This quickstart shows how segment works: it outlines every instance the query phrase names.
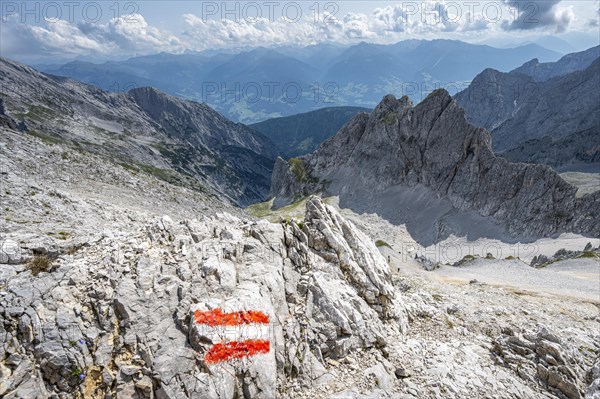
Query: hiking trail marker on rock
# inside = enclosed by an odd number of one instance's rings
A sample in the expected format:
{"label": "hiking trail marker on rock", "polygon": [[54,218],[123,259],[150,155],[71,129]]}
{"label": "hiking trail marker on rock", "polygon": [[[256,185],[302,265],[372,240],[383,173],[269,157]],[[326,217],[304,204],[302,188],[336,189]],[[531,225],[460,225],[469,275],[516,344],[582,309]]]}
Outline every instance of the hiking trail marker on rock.
{"label": "hiking trail marker on rock", "polygon": [[208,311],[194,310],[194,322],[201,331],[199,335],[207,338],[215,344],[204,354],[204,359],[207,364],[214,364],[249,357],[260,354],[270,353],[269,326],[269,316],[261,311],[250,310],[225,313],[220,307]]}

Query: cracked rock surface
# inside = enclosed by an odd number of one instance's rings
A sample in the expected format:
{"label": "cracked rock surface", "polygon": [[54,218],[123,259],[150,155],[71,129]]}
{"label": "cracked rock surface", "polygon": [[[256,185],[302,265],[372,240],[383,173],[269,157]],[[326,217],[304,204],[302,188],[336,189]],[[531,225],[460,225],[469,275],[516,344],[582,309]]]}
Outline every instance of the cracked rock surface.
{"label": "cracked rock surface", "polygon": [[[365,235],[317,197],[311,199],[304,222],[276,224],[248,219],[231,207],[197,198],[212,208],[189,206],[197,193],[165,184],[154,189],[154,203],[143,210],[136,207],[137,199],[115,195],[132,188],[157,184],[151,176],[137,175],[92,156],[74,154],[64,161],[59,146],[47,145],[15,132],[3,131],[6,165],[16,165],[5,170],[2,198],[8,209],[2,238],[19,249],[1,265],[0,307],[2,344],[0,351],[2,382],[0,393],[5,398],[83,397],[88,398],[190,398],[283,397],[290,380],[304,386],[321,385],[336,376],[325,365],[360,349],[380,351],[387,345],[389,334],[407,328],[401,296],[396,294],[387,262]],[[249,358],[209,365],[204,356],[213,344],[243,337],[249,331],[209,329],[194,322],[194,311],[218,308],[224,311],[255,310],[267,314],[270,321],[262,338],[270,340],[270,352]],[[35,152],[40,163],[56,157],[73,166],[86,163],[89,174],[79,167],[65,167],[64,182],[51,176],[32,185],[34,168],[15,166],[25,162],[27,152]],[[105,168],[99,175],[114,174],[105,182],[93,178],[95,168]],[[35,269],[33,265],[42,258],[49,264],[45,270]],[[92,188],[102,186],[105,191],[97,192]],[[172,209],[173,217],[161,213]],[[169,204],[175,196],[178,204]]]}

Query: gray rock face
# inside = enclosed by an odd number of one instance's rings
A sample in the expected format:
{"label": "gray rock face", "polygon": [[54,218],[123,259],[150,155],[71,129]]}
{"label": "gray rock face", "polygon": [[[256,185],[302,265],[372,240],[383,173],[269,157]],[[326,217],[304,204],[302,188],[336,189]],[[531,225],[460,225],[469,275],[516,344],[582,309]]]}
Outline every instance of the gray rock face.
{"label": "gray rock face", "polygon": [[[519,110],[530,102],[535,102],[538,84],[532,77],[521,74],[505,73],[488,68],[475,77],[467,89],[456,94],[455,98],[459,105],[465,109],[467,120],[477,126],[492,132],[517,114]],[[494,146],[499,145],[494,141]]]}
{"label": "gray rock face", "polygon": [[587,367],[577,349],[563,341],[543,327],[536,333],[529,333],[517,334],[509,330],[495,341],[493,350],[502,364],[513,369],[523,378],[527,380],[536,381],[545,388],[560,398],[579,399],[584,398],[584,393],[581,389],[584,384]]}
{"label": "gray rock face", "polygon": [[557,166],[579,163],[597,162],[600,143],[600,101],[596,87],[600,86],[600,59],[598,46],[580,55],[574,54],[567,56],[555,64],[536,64],[535,60],[512,72],[503,73],[489,68],[476,77],[468,88],[455,96],[457,102],[465,109],[470,122],[491,132],[493,148],[497,153],[506,152],[507,157],[512,160],[542,163]]}
{"label": "gray rock face", "polygon": [[514,164],[493,155],[489,133],[468,123],[463,110],[444,90],[437,90],[415,108],[407,98],[397,99],[387,95],[369,116],[357,116],[315,152],[301,159],[302,173],[294,173],[296,165],[290,165],[287,172],[280,161],[273,178],[272,193],[290,201],[299,194],[317,191],[340,196],[340,206],[378,213],[382,216],[404,223],[423,215],[419,222],[432,224],[435,228],[420,237],[421,227],[408,223],[409,232],[426,241],[442,239],[468,225],[467,229],[477,229],[487,222],[491,226],[485,234],[504,232],[511,236],[545,236],[564,231],[572,231],[596,236],[600,235],[599,211],[600,193],[575,198],[576,188],[568,184],[547,166]]}
{"label": "gray rock face", "polygon": [[[85,397],[142,398],[203,398],[216,399],[284,397],[288,379],[305,386],[319,385],[332,378],[324,366],[326,360],[340,358],[358,350],[386,347],[388,331],[405,331],[406,317],[400,296],[395,293],[387,263],[370,239],[317,198],[309,200],[305,222],[276,225],[264,221],[252,222],[227,214],[178,221],[166,216],[137,225],[137,231],[123,232],[117,237],[106,236],[92,245],[82,248],[73,256],[56,258],[56,271],[34,275],[22,268],[6,264],[14,273],[2,273],[0,301],[0,331],[3,344],[0,348],[1,396],[9,398]],[[228,341],[258,338],[270,340],[270,351],[246,359],[210,364],[204,356],[213,345]],[[244,310],[261,311],[269,316],[269,325],[220,328],[195,322],[195,311],[217,309],[229,312]]]}
{"label": "gray rock face", "polygon": [[[510,148],[524,139],[528,139],[549,136],[555,139],[566,137],[571,134],[591,128],[599,131],[600,110],[599,99],[596,89],[600,84],[600,59],[598,59],[584,71],[577,72],[550,80],[531,88],[535,92],[516,114],[491,132],[495,149],[501,150]],[[593,142],[589,147],[594,147]]]}
{"label": "gray rock face", "polygon": [[[589,169],[593,170],[595,165],[600,165],[600,148],[599,131],[596,126],[583,131],[574,133],[562,138],[556,140],[548,136],[526,140],[511,148],[500,153],[500,156],[513,162],[520,162],[545,164],[561,170],[569,170],[579,164],[589,165]],[[596,166],[596,171],[600,171],[600,167]]]}
{"label": "gray rock face", "polygon": [[279,151],[269,139],[244,125],[233,123],[203,104],[172,97],[150,88],[141,88],[118,94],[104,92],[94,87],[71,80],[42,74],[29,67],[4,59],[0,59],[0,77],[3,87],[3,114],[0,118],[0,124],[16,130],[20,123],[31,134],[39,136],[50,142],[66,143],[74,148],[98,154],[133,169],[152,174],[172,183],[194,187],[198,190],[212,193],[235,204],[244,205],[263,200],[268,193],[272,168]]}

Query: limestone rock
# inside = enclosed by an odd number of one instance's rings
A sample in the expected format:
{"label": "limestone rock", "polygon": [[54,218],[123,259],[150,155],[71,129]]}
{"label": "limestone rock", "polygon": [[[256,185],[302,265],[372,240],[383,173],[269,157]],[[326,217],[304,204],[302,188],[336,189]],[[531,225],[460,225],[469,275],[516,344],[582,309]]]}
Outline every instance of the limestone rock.
{"label": "limestone rock", "polygon": [[577,350],[561,340],[545,328],[542,328],[534,334],[530,333],[516,334],[508,332],[495,340],[493,350],[502,364],[515,370],[522,378],[537,382],[547,390],[561,397],[572,399],[579,399],[584,397],[586,370],[585,364]]}
{"label": "limestone rock", "polygon": [[576,199],[576,188],[567,183],[548,167],[539,165],[514,164],[493,155],[489,133],[468,123],[463,109],[443,90],[436,90],[415,108],[406,97],[399,100],[387,95],[370,115],[359,114],[313,153],[287,166],[291,171],[301,162],[304,175],[312,177],[301,181],[291,181],[293,173],[286,172],[282,160],[278,162],[277,173],[273,174],[272,193],[278,196],[276,203],[281,205],[307,193],[319,192],[340,197],[340,206],[359,212],[374,212],[394,223],[405,223],[415,239],[427,244],[446,238],[451,234],[468,236],[473,239],[481,236],[514,237],[546,236],[568,231],[600,237],[600,191]]}

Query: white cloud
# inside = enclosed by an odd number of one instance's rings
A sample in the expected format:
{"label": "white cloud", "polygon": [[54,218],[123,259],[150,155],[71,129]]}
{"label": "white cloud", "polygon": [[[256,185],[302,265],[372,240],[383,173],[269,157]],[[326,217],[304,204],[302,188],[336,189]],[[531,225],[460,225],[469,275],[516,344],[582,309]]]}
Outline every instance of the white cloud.
{"label": "white cloud", "polygon": [[105,23],[94,23],[87,22],[73,23],[63,20],[57,20],[47,21],[43,26],[22,24],[18,15],[12,15],[2,22],[3,38],[3,55],[29,56],[42,55],[52,56],[57,55],[67,56],[90,55],[109,55],[113,56],[143,54],[164,51],[178,52],[184,49],[179,38],[149,25],[141,14],[134,14],[127,17],[114,18]]}
{"label": "white cloud", "polygon": [[243,19],[239,21],[203,19],[193,14],[187,14],[183,16],[186,27],[183,37],[188,48],[201,51],[206,48],[282,44],[310,44],[327,41],[350,43],[362,40],[381,42],[397,41],[422,35],[449,32],[459,33],[486,29],[489,24],[480,16],[472,16],[459,10],[458,17],[454,9],[447,7],[446,3],[438,1],[419,2],[420,7],[427,7],[426,17],[421,14],[422,9],[407,8],[401,5],[388,6],[374,9],[370,14],[349,12],[342,16],[330,19],[326,22],[315,22],[310,16],[293,23],[280,19],[274,20],[262,19],[250,22]]}
{"label": "white cloud", "polygon": [[[376,8],[368,13],[349,12],[327,18],[327,22],[315,20],[308,12],[297,22],[286,21],[283,17],[272,19],[268,17],[249,20],[205,19],[191,13],[182,14],[182,24],[177,35],[149,24],[142,15],[136,14],[126,17],[115,18],[103,23],[71,23],[63,20],[37,25],[21,24],[16,14],[3,23],[3,55],[18,58],[60,55],[64,57],[82,56],[113,57],[139,55],[163,51],[175,53],[190,50],[198,51],[213,48],[238,48],[256,46],[269,46],[289,44],[308,45],[323,42],[353,43],[363,40],[382,43],[388,43],[413,38],[448,38],[472,40],[482,40],[509,35],[519,36],[519,32],[527,32],[536,28],[541,34],[566,31],[577,21],[572,6],[558,0],[520,2],[522,8],[524,4],[534,4],[537,8],[532,16],[530,8],[515,10],[518,0],[497,0],[492,3],[461,2],[440,0],[428,0],[416,2],[404,2]],[[584,15],[579,26],[590,29],[589,16]],[[469,4],[479,4],[479,8],[469,8]],[[597,12],[597,3],[589,5]],[[514,20],[514,15],[519,15],[518,20]],[[486,10],[481,8],[492,5]]]}

